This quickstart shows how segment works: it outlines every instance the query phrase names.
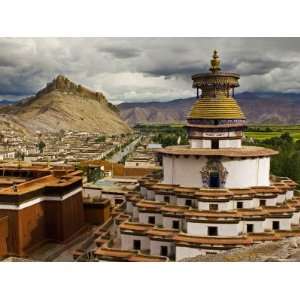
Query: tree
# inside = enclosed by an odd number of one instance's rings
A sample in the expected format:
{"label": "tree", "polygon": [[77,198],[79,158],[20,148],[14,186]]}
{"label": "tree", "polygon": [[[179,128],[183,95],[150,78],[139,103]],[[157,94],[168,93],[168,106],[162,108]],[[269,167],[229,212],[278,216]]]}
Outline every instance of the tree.
{"label": "tree", "polygon": [[65,134],[65,130],[64,129],[60,129],[58,133],[59,140],[61,141]]}
{"label": "tree", "polygon": [[106,141],[106,137],[104,136],[98,136],[95,140],[96,144],[97,143],[105,142]]}
{"label": "tree", "polygon": [[43,151],[46,145],[42,140],[40,140],[37,146],[39,148],[39,152],[42,153],[43,153]]}

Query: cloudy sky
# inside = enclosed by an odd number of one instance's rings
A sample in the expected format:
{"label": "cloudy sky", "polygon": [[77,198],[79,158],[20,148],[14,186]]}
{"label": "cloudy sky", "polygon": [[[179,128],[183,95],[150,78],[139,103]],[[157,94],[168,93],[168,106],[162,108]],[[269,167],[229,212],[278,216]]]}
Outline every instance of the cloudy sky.
{"label": "cloudy sky", "polygon": [[235,72],[241,74],[239,91],[271,91],[300,92],[300,38],[62,38],[26,39],[0,38],[0,99],[17,99],[34,94],[46,84],[59,74],[63,74],[73,81],[95,90],[104,92],[108,99],[115,103],[123,101],[144,101],[157,100],[162,101],[192,96],[196,93],[192,88],[191,74],[207,71],[213,49],[218,49],[221,58],[223,70]]}

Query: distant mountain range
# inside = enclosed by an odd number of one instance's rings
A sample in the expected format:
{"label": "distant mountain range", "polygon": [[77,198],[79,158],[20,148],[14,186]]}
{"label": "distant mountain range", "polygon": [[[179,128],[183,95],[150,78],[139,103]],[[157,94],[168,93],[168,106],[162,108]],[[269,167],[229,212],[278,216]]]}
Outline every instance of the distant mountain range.
{"label": "distant mountain range", "polygon": [[64,76],[59,75],[51,82],[46,85],[46,87],[39,91],[34,96],[15,102],[4,100],[5,105],[0,104],[0,129],[9,129],[26,133],[31,133],[36,131],[47,132],[58,132],[60,129],[91,132],[97,132],[105,134],[116,134],[127,133],[131,131],[130,127],[121,119],[117,107],[107,101],[106,97],[100,92],[92,91],[80,85],[74,83]]}
{"label": "distant mountain range", "polygon": [[13,104],[17,102],[16,101],[3,99],[1,100],[0,101],[0,106]]}
{"label": "distant mountain range", "polygon": [[[236,98],[247,118],[248,123],[267,124],[300,124],[300,93],[282,93],[272,92],[268,93],[250,92],[243,92],[245,93],[236,94],[235,98]],[[146,102],[122,103],[118,105],[122,119],[132,126],[138,123],[165,123],[184,122],[189,111],[196,100],[195,98],[188,98],[184,99],[180,99],[164,102]]]}

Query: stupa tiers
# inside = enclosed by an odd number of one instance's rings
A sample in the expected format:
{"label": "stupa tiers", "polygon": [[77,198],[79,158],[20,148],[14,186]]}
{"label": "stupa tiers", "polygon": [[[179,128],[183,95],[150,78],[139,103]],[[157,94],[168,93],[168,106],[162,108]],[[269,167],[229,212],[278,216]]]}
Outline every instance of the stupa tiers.
{"label": "stupa tiers", "polygon": [[[239,74],[221,72],[220,61],[216,50],[211,61],[210,73],[192,75],[193,87],[197,89],[197,100],[187,118],[187,129],[190,146],[178,146],[168,147],[160,151],[163,156],[164,174],[164,184],[177,184],[194,187],[212,187],[217,188],[224,187],[229,188],[262,185],[269,186],[270,156],[278,153],[276,151],[259,147],[242,147],[243,132],[246,128],[244,115],[234,97],[234,89],[239,86]],[[199,89],[203,90],[199,98]]]}
{"label": "stupa tiers", "polygon": [[[193,75],[193,87],[197,89],[198,98],[187,118],[187,129],[189,137],[189,145],[167,147],[158,151],[163,160],[163,180],[156,174],[149,175],[140,180],[140,190],[132,193],[126,197],[126,213],[127,219],[120,223],[118,232],[121,243],[121,251],[128,256],[128,251],[136,250],[140,255],[163,256],[176,261],[198,255],[214,254],[230,249],[248,246],[266,241],[273,241],[292,236],[300,236],[300,193],[294,191],[297,184],[288,178],[270,176],[270,157],[278,152],[266,148],[242,146],[242,139],[245,128],[245,117],[234,97],[234,89],[238,86],[239,74],[221,72],[220,61],[215,50],[211,64],[210,73]],[[120,251],[116,256],[113,250],[110,254],[110,259],[119,260]],[[106,260],[105,255],[101,254],[98,258]],[[199,98],[199,90],[203,91]]]}

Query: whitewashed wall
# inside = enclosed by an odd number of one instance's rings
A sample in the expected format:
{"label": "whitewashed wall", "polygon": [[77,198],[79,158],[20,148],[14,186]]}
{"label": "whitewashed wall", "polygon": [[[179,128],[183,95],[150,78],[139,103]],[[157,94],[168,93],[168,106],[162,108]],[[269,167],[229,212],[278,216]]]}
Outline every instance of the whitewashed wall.
{"label": "whitewashed wall", "polygon": [[248,159],[240,160],[235,159],[233,160],[224,160],[223,165],[228,172],[228,174],[226,182],[225,187],[229,188],[240,187],[240,188],[254,186],[269,186],[270,184],[269,178],[270,170],[270,158],[269,157],[265,158]]}
{"label": "whitewashed wall", "polygon": [[103,190],[102,193],[102,197],[107,199],[111,200],[111,203],[114,207],[115,203],[115,199],[120,199],[125,200],[126,196],[125,198],[125,195],[116,194],[112,193],[105,193]]}
{"label": "whitewashed wall", "polygon": [[291,222],[291,224],[298,225],[300,222],[300,212],[294,212],[293,215]]}
{"label": "whitewashed wall", "polygon": [[209,226],[213,226],[218,227],[218,236],[236,236],[240,234],[241,232],[241,227],[239,223],[229,224],[225,224],[215,223],[217,224],[209,223],[201,223],[191,222],[187,221],[187,233],[191,235],[206,236],[207,236]]}
{"label": "whitewashed wall", "polygon": [[269,198],[265,199],[263,198],[259,199],[261,198],[257,199],[260,201],[261,200],[265,200],[266,202],[266,206],[276,206],[276,205],[278,202],[278,198],[277,196],[273,198]]}
{"label": "whitewashed wall", "polygon": [[[265,158],[249,159],[239,160],[241,159],[223,159],[222,162],[223,166],[227,169],[228,173],[225,186],[227,188],[241,188],[255,186],[269,186],[270,184],[269,180],[270,162],[270,157]],[[193,156],[188,157],[186,158],[182,156],[178,157],[172,156],[163,156],[164,176],[163,182],[167,184],[178,184],[191,187],[202,187],[202,177],[200,172],[206,165],[207,160],[204,156],[197,159]]]}
{"label": "whitewashed wall", "polygon": [[151,216],[155,217],[155,225],[158,226],[162,225],[162,215],[159,213],[156,214],[154,213],[139,212],[138,217],[139,222],[145,224],[149,224],[148,219]]}
{"label": "whitewashed wall", "polygon": [[152,190],[148,190],[147,188],[147,193],[145,198],[148,200],[155,200],[155,192]]}
{"label": "whitewashed wall", "polygon": [[134,240],[140,240],[141,242],[141,250],[149,250],[150,248],[150,241],[148,237],[146,236],[130,235],[121,233],[121,249],[124,250],[132,250],[134,249],[133,244],[134,246]]}
{"label": "whitewashed wall", "polygon": [[140,189],[140,194],[145,198],[147,195],[147,189],[145,187],[141,186]]}
{"label": "whitewashed wall", "polygon": [[132,202],[126,201],[126,213],[131,214],[133,213],[133,207]]}
{"label": "whitewashed wall", "polygon": [[83,190],[83,197],[88,198],[92,198],[90,199],[97,198],[101,198],[102,192],[102,190],[100,189],[94,189],[86,187],[84,187]]}
{"label": "whitewashed wall", "polygon": [[201,210],[209,210],[209,205],[212,204],[217,204],[218,206],[218,211],[226,211],[234,209],[233,202],[234,201],[222,202],[202,202],[198,200],[198,209]]}
{"label": "whitewashed wall", "polygon": [[[211,149],[212,145],[212,144],[211,140],[205,139],[204,140],[198,139],[190,139],[189,141],[191,148],[202,148]],[[242,143],[241,144],[241,139],[225,139],[223,140],[219,140],[219,148],[240,148]]]}
{"label": "whitewashed wall", "polygon": [[272,230],[272,222],[275,221],[279,221],[280,223],[280,230],[291,230],[291,219],[293,218],[288,219],[282,218],[266,218],[264,226],[265,226],[265,230]]}
{"label": "whitewashed wall", "polygon": [[186,200],[191,200],[192,204],[192,206],[190,207],[196,208],[196,206],[197,200],[195,199],[183,197],[177,197],[176,202],[177,205],[181,206],[185,206],[186,204]]}
{"label": "whitewashed wall", "polygon": [[283,194],[279,194],[277,197],[277,203],[283,203],[286,199],[286,194],[285,193]]}
{"label": "whitewashed wall", "polygon": [[175,195],[164,195],[155,193],[155,198],[154,196],[155,201],[162,202],[168,202],[165,199],[166,196],[170,197],[169,198],[169,202],[168,203],[172,204],[176,204],[176,197]]}
{"label": "whitewashed wall", "polygon": [[265,221],[263,220],[261,221],[245,221],[241,222],[242,226],[242,231],[243,233],[247,233],[247,224],[253,224],[253,232],[256,233],[260,233],[264,232],[264,225]]}
{"label": "whitewashed wall", "polygon": [[166,195],[163,195],[155,193],[155,201],[162,202],[164,202],[164,196]]}
{"label": "whitewashed wall", "polygon": [[163,156],[164,183],[169,184],[179,184],[184,186],[193,187],[198,187],[202,186],[202,180],[201,176],[200,171],[205,167],[207,159],[204,157],[197,159],[194,157],[185,158],[181,156],[177,158],[173,156]]}
{"label": "whitewashed wall", "polygon": [[253,198],[253,208],[257,208],[260,207],[260,203],[258,198]]}
{"label": "whitewashed wall", "polygon": [[185,258],[189,258],[201,255],[205,255],[206,253],[207,252],[201,249],[193,248],[188,247],[176,246],[176,261],[179,261]]}
{"label": "whitewashed wall", "polygon": [[230,201],[234,203],[232,203],[233,209],[237,209],[237,204],[238,202],[242,202],[243,204],[243,208],[247,209],[251,209],[255,207],[255,203],[253,199],[251,200],[240,200]]}
{"label": "whitewashed wall", "polygon": [[179,221],[179,230],[181,231],[185,229],[184,227],[184,223],[185,223],[184,219],[182,218],[169,217],[163,216],[163,227],[169,229],[173,229],[173,221]]}
{"label": "whitewashed wall", "polygon": [[211,140],[206,140],[194,139],[190,139],[189,141],[191,148],[206,148],[210,149],[211,147]]}
{"label": "whitewashed wall", "polygon": [[294,190],[290,190],[286,192],[286,199],[289,200],[293,198],[294,196]]}
{"label": "whitewashed wall", "polygon": [[241,139],[235,139],[231,140],[220,140],[219,143],[219,148],[240,148],[242,144],[241,141]]}
{"label": "whitewashed wall", "polygon": [[137,220],[138,220],[139,216],[138,208],[135,206],[133,206],[133,210],[132,215],[134,221]]}
{"label": "whitewashed wall", "polygon": [[162,241],[150,240],[150,253],[151,255],[160,256],[161,254],[161,246],[167,246],[168,248],[168,257],[175,257],[175,244],[174,242]]}

